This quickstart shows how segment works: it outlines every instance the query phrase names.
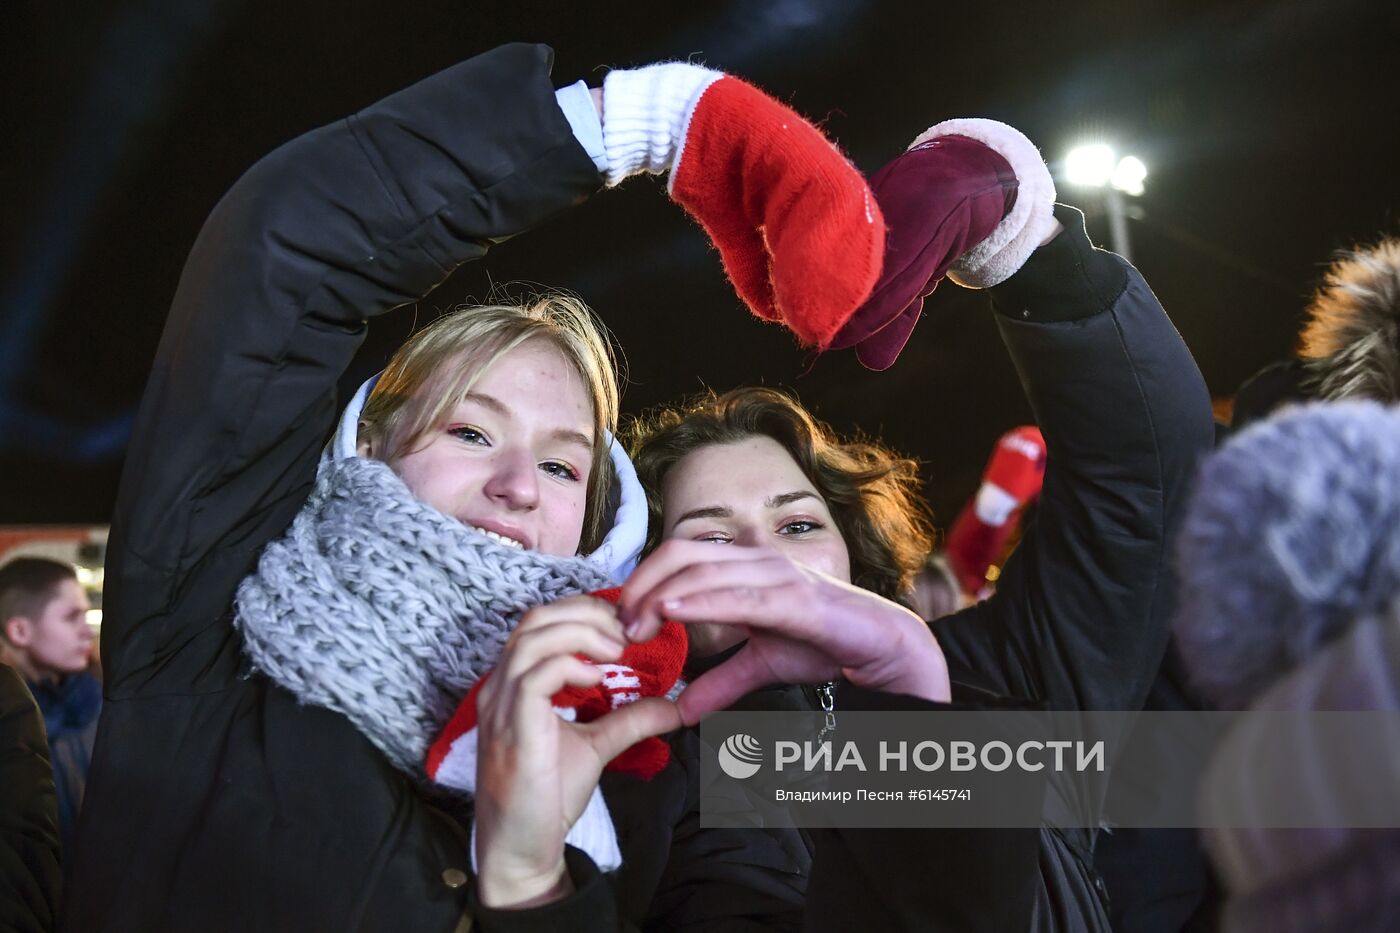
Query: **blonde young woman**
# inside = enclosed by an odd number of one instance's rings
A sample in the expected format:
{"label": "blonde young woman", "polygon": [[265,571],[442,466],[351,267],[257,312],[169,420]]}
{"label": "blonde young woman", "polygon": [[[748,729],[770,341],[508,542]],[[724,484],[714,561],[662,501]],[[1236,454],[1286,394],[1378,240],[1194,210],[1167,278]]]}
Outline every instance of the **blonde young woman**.
{"label": "blonde young woman", "polygon": [[[801,896],[803,865],[797,853],[757,853],[758,841],[711,845],[688,814],[684,754],[652,782],[628,785],[610,803],[623,865],[606,884],[585,852],[564,843],[610,757],[644,734],[663,732],[678,722],[670,702],[638,703],[589,727],[549,719],[522,740],[515,711],[537,712],[561,686],[597,675],[564,664],[521,664],[541,647],[608,660],[622,647],[553,606],[524,613],[557,597],[594,590],[625,572],[642,539],[628,528],[630,465],[609,443],[618,397],[605,339],[584,309],[569,301],[463,311],[416,337],[354,401],[323,455],[336,413],[335,387],[375,316],[424,296],[461,263],[634,172],[672,170],[671,192],[714,236],[744,299],[809,342],[826,343],[877,273],[883,232],[859,174],[808,123],[741,82],[689,64],[610,73],[603,91],[552,86],[548,48],[515,44],[484,54],[286,145],[257,163],[220,202],[199,236],[182,275],[130,446],[113,522],[103,646],[108,704],[101,723],[66,909],[70,929],[173,930],[532,929],[586,916],[594,921],[723,926],[784,916]],[[483,713],[483,780],[473,823],[424,797],[421,755],[468,686],[496,666]],[[833,275],[789,274],[792,255],[811,256],[816,228],[865,253]],[[583,750],[581,768],[531,771],[532,741]],[[808,157],[790,161],[769,142],[779,121]],[[759,164],[773,199],[743,183]]]}

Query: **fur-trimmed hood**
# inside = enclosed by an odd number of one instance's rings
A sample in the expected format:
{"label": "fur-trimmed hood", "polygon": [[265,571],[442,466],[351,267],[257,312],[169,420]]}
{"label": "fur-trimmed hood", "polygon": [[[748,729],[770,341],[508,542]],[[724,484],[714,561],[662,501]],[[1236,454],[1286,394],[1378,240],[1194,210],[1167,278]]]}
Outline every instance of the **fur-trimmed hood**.
{"label": "fur-trimmed hood", "polygon": [[1400,238],[1386,238],[1374,246],[1345,252],[1332,264],[1308,309],[1308,321],[1302,332],[1300,356],[1309,372],[1307,386],[1313,396],[1325,400],[1367,398],[1389,403],[1400,402]]}

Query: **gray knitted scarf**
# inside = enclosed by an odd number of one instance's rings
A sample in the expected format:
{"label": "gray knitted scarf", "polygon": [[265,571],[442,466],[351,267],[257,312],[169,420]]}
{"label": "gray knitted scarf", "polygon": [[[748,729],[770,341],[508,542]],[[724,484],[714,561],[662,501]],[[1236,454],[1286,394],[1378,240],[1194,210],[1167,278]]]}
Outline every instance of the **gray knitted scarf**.
{"label": "gray knitted scarf", "polygon": [[583,557],[553,557],[500,544],[416,499],[392,469],[382,462],[354,457],[323,463],[314,491],[285,536],[265,547],[256,570],[241,583],[236,598],[236,619],[255,667],[304,702],[342,713],[400,769],[420,776],[428,747],[473,684],[494,666],[506,640],[524,610],[567,596],[608,586],[606,571]]}

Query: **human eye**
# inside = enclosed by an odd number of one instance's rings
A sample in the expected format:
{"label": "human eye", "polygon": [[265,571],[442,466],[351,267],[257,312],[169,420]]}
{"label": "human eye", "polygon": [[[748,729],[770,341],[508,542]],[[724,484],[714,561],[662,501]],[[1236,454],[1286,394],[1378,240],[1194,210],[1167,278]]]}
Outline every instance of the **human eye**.
{"label": "human eye", "polygon": [[732,538],[727,534],[721,531],[711,531],[695,536],[692,540],[703,542],[716,543],[732,543]]}
{"label": "human eye", "polygon": [[540,469],[549,475],[573,482],[581,481],[581,473],[576,469],[563,461],[547,461],[540,464]]}
{"label": "human eye", "polygon": [[793,519],[783,523],[778,530],[779,534],[786,536],[802,536],[824,528],[824,524],[812,519],[803,518],[799,519]]}
{"label": "human eye", "polygon": [[447,429],[447,433],[469,444],[489,446],[489,440],[483,431],[470,425],[455,425]]}

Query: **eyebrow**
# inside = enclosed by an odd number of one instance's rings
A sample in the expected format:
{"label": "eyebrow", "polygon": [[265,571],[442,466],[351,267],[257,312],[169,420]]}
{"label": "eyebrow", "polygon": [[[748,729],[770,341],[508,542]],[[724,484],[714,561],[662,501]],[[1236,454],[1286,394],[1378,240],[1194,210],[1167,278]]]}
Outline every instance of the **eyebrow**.
{"label": "eyebrow", "polygon": [[[505,418],[510,419],[515,415],[510,408],[502,401],[490,395],[478,392],[470,391],[463,395],[462,402],[470,401],[479,404]],[[580,431],[564,428],[559,428],[550,432],[549,436],[552,440],[577,445],[587,450],[591,451],[593,447],[593,441],[588,435]]]}
{"label": "eyebrow", "polygon": [[819,497],[813,492],[804,490],[795,491],[781,494],[768,498],[765,502],[765,507],[771,509],[780,508],[793,502],[808,498],[815,499]]}
{"label": "eyebrow", "polygon": [[732,509],[720,506],[710,506],[690,510],[678,517],[672,525],[673,528],[686,521],[705,518],[724,519],[732,517],[733,513]]}
{"label": "eyebrow", "polygon": [[[688,511],[677,518],[671,527],[673,528],[686,521],[690,520],[707,518],[712,519],[725,519],[733,517],[733,509],[723,506],[707,506]],[[793,502],[808,498],[818,499],[816,494],[810,491],[800,490],[768,497],[764,503],[765,508],[770,509],[780,508]]]}

